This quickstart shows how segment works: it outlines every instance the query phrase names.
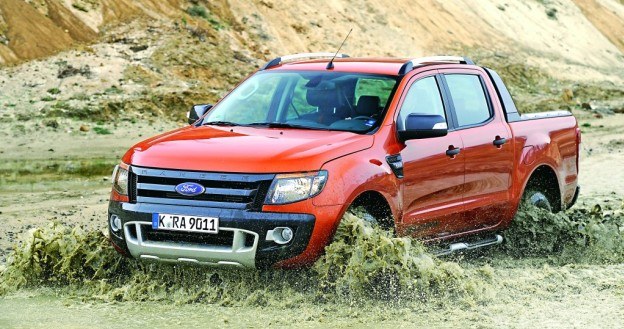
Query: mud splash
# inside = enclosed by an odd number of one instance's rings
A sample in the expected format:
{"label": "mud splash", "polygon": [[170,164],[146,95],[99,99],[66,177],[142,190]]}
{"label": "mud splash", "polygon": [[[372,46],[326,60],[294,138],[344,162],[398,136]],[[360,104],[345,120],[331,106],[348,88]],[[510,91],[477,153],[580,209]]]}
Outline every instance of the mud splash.
{"label": "mud splash", "polygon": [[[88,300],[117,301],[173,301],[180,304],[205,303],[227,306],[239,305],[289,307],[306,303],[345,302],[349,304],[388,302],[398,303],[431,302],[439,305],[460,301],[471,303],[486,303],[496,282],[492,278],[496,271],[490,265],[477,262],[451,261],[432,256],[420,242],[406,237],[394,237],[392,233],[372,226],[358,211],[345,215],[332,244],[327,247],[326,253],[312,268],[298,271],[279,271],[220,270],[139,262],[118,256],[102,231],[86,231],[51,222],[48,227],[31,230],[12,256],[5,267],[0,270],[0,296],[20,289],[47,286],[58,288],[64,293]],[[610,204],[604,207],[581,208],[554,215],[532,208],[522,209],[513,225],[506,233],[506,242],[501,248],[490,251],[486,258],[509,257],[517,258],[546,256],[558,262],[595,263],[611,264],[624,261],[624,216],[621,206]]]}
{"label": "mud splash", "polygon": [[545,256],[559,263],[595,263],[608,264],[624,262],[624,203],[618,204],[614,201],[609,201],[603,206],[597,204],[592,207],[584,208],[579,207],[567,211],[554,214],[535,207],[524,207],[520,209],[510,228],[504,232],[505,238],[503,250],[506,254],[514,257]]}
{"label": "mud splash", "polygon": [[99,231],[85,232],[77,228],[73,229],[59,223],[51,223],[48,227],[31,230],[11,257],[0,277],[0,292],[4,294],[25,287],[51,286],[68,288],[71,294],[89,299],[109,301],[149,301],[174,300],[179,303],[213,303],[221,305],[287,305],[305,300],[318,302],[342,300],[352,302],[382,299],[387,300],[423,300],[432,296],[447,296],[474,292],[476,286],[468,273],[457,264],[442,261],[429,254],[421,243],[411,239],[392,237],[392,233],[372,226],[357,213],[350,213],[345,216],[332,245],[327,248],[327,253],[312,268],[296,271],[271,270],[267,271],[223,270],[140,262],[120,257],[110,246],[105,234]]}
{"label": "mud splash", "polygon": [[359,210],[345,214],[338,229],[333,243],[326,248],[326,254],[315,263],[314,269],[318,277],[320,287],[331,294],[349,297],[373,297],[386,300],[415,299],[422,299],[427,297],[468,293],[477,289],[470,275],[456,263],[442,261],[428,252],[421,242],[407,237],[394,237],[393,232],[383,230],[362,219],[365,215]]}

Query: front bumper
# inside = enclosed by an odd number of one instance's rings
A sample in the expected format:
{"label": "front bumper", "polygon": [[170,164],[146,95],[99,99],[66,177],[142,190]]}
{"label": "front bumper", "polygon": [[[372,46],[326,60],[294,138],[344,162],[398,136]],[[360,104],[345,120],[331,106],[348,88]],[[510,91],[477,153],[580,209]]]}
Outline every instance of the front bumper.
{"label": "front bumper", "polygon": [[[121,250],[136,258],[141,259],[214,265],[227,265],[262,268],[270,266],[277,262],[299,256],[308,246],[316,220],[314,215],[306,214],[263,212],[253,212],[241,210],[141,203],[134,204],[130,203],[111,201],[109,205],[108,218],[113,214],[120,217],[123,229],[116,233],[112,231],[109,224],[109,231],[112,242]],[[162,213],[214,217],[219,217],[220,226],[218,234],[182,233],[163,231],[155,231],[151,229],[152,213]],[[267,238],[267,232],[277,227],[290,227],[294,232],[293,238],[289,243],[281,245]]]}

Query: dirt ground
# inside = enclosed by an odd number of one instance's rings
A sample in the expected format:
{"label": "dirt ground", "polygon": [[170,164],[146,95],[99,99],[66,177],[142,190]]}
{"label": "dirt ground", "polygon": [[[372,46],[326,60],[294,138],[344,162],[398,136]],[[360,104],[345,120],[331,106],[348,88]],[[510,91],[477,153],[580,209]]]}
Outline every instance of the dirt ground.
{"label": "dirt ground", "polygon": [[[463,299],[457,300],[457,306],[420,304],[416,306],[381,309],[374,303],[361,309],[356,306],[319,304],[313,301],[302,301],[295,307],[265,307],[258,305],[228,307],[206,304],[175,304],[159,302],[133,302],[113,303],[85,302],[48,288],[25,290],[0,298],[0,328],[78,328],[82,327],[105,328],[118,325],[119,314],[124,314],[124,327],[136,327],[181,325],[189,328],[214,327],[254,327],[268,325],[287,327],[420,327],[441,328],[466,326],[486,328],[500,327],[609,328],[624,327],[624,269],[621,264],[608,265],[570,264],[562,266],[534,265],[530,259],[525,262],[496,260],[492,264],[492,286],[500,291],[492,292],[488,302],[479,302]],[[46,127],[43,122],[25,122],[20,129],[15,122],[0,122],[1,154],[0,174],[0,252],[3,263],[19,235],[30,229],[54,220],[88,228],[103,229],[110,186],[109,171],[127,148],[143,138],[180,125],[174,122],[148,124],[124,122],[114,125],[102,125],[110,134],[95,133],[94,124],[59,118],[59,128]],[[624,195],[624,115],[610,115],[599,118],[585,112],[575,113],[581,122],[583,134],[580,183],[583,189],[579,203],[590,203],[617,195]],[[467,268],[478,266],[469,262],[462,265]],[[81,131],[80,126],[89,126],[88,131]]]}
{"label": "dirt ground", "polygon": [[[501,74],[522,112],[571,109],[579,120],[582,131],[579,208],[607,202],[619,206],[624,196],[624,38],[624,8],[622,0],[527,1],[351,0],[308,2],[289,0],[165,0],[48,0],[44,1],[0,0],[0,235],[0,271],[19,240],[26,232],[54,221],[91,230],[105,230],[111,170],[128,148],[144,138],[184,125],[183,117],[190,104],[215,101],[266,60],[289,53],[335,50],[349,29],[354,28],[342,51],[354,56],[409,57],[438,54],[463,54]],[[250,302],[180,302],[175,296],[159,301],[114,301],[76,294],[76,287],[37,286],[0,296],[0,328],[223,327],[318,327],[535,328],[624,328],[624,264],[581,260],[562,262],[546,257],[511,258],[498,254],[452,259],[457,273],[488,273],[475,279],[473,292],[449,298],[436,295],[399,305],[371,299],[348,302],[327,302],[288,286],[282,290],[268,291],[256,281],[241,281]]]}

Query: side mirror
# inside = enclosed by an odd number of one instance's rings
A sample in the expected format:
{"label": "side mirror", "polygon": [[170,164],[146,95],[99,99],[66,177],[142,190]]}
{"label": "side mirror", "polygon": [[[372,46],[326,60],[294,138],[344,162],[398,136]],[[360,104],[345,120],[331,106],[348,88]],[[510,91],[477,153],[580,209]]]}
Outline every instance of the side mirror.
{"label": "side mirror", "polygon": [[194,123],[206,113],[209,109],[213,107],[213,105],[211,104],[200,104],[198,105],[194,105],[188,113],[187,111],[187,116],[188,122],[190,125]]}
{"label": "side mirror", "polygon": [[398,132],[400,141],[404,141],[414,139],[421,139],[445,136],[448,132],[448,127],[445,118],[439,115],[413,113],[406,118],[405,129]]}

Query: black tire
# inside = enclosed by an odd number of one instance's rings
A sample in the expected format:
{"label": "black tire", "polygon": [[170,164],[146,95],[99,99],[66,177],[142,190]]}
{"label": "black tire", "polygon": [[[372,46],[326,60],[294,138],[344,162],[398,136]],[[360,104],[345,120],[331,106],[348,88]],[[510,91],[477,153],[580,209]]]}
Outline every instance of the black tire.
{"label": "black tire", "polygon": [[395,229],[394,224],[392,218],[385,217],[381,217],[368,211],[369,210],[364,210],[362,214],[362,218],[367,222],[368,222],[374,227],[379,227],[384,230],[392,230],[393,234]]}
{"label": "black tire", "polygon": [[545,193],[535,189],[527,189],[524,194],[523,198],[523,202],[527,204],[532,205],[550,212],[554,212],[552,207],[549,199]]}
{"label": "black tire", "polygon": [[373,227],[378,227],[384,230],[391,230],[394,237],[395,235],[394,225],[391,218],[380,218],[367,210],[361,206],[355,206],[351,205],[346,212],[359,213],[359,217],[363,219],[364,221],[368,223]]}

